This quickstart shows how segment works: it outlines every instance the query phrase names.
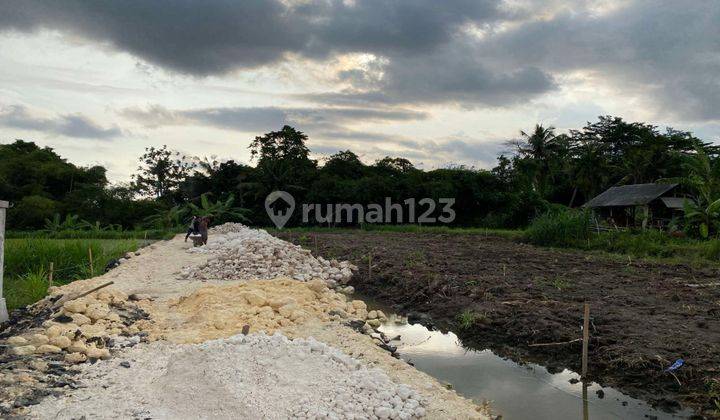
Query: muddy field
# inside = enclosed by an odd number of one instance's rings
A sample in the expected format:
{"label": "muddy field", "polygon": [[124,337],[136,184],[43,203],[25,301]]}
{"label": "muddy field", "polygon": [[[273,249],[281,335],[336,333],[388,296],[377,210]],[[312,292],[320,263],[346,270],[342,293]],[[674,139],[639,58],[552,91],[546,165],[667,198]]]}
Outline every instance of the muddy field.
{"label": "muddy field", "polygon": [[[604,385],[616,387],[633,396],[645,399],[662,408],[670,410],[683,406],[709,417],[720,416],[720,270],[713,268],[694,268],[683,265],[668,265],[569,251],[543,249],[501,238],[481,235],[350,232],[344,233],[282,233],[277,236],[302,245],[327,258],[346,258],[360,267],[352,282],[358,292],[392,304],[399,312],[412,315],[424,323],[455,331],[468,347],[488,349],[517,361],[533,361],[555,369],[569,368],[580,371],[581,342],[548,346],[531,346],[535,344],[566,342],[581,337],[583,302],[591,304],[590,378]],[[686,363],[673,374],[664,371],[680,357]]]}

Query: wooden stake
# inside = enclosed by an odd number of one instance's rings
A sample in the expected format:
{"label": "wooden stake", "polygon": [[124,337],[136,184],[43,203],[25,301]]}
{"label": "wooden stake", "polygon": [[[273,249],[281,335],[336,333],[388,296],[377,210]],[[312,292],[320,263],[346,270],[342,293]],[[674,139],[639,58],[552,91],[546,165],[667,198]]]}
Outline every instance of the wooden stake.
{"label": "wooden stake", "polygon": [[317,234],[314,235],[314,240],[315,252],[316,256],[319,255],[318,252],[318,245]]}
{"label": "wooden stake", "polygon": [[53,285],[54,267],[54,262],[50,262],[49,267],[49,287],[52,287]]}
{"label": "wooden stake", "polygon": [[94,277],[94,269],[93,260],[92,249],[90,246],[88,250],[89,254],[89,260],[91,277]]}
{"label": "wooden stake", "polygon": [[590,307],[588,303],[584,303],[584,315],[583,330],[582,353],[582,376],[584,379],[587,375],[588,359],[589,329],[589,321]]}
{"label": "wooden stake", "polygon": [[66,302],[81,298],[101,289],[109,286],[115,283],[111,281],[91,289],[85,292],[80,293],[72,296],[67,295],[63,295],[59,300],[54,303],[53,308],[57,308],[61,306]]}

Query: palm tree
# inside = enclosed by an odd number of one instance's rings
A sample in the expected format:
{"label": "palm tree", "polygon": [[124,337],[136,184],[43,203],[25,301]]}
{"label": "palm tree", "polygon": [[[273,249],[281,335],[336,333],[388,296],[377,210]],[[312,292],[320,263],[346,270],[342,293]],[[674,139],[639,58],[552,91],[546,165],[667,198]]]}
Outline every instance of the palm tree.
{"label": "palm tree", "polygon": [[555,128],[551,126],[545,127],[537,123],[532,133],[521,131],[521,139],[514,141],[514,145],[517,149],[518,154],[523,158],[531,161],[534,173],[532,177],[534,190],[542,194],[545,192],[548,176],[550,172],[550,163],[552,159],[556,154],[558,150],[558,146],[555,142]]}

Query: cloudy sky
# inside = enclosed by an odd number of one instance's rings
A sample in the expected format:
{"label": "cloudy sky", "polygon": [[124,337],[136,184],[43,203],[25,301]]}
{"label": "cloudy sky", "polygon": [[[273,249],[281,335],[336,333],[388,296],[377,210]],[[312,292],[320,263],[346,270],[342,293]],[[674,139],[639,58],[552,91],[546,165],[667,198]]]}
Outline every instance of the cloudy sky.
{"label": "cloudy sky", "polygon": [[349,147],[368,163],[384,155],[405,156],[424,169],[456,164],[490,167],[508,139],[540,122],[564,131],[606,114],[693,131],[707,141],[720,141],[720,1],[714,0],[209,0],[102,1],[84,0],[0,0],[0,143],[20,138],[51,146],[76,163],[106,165],[112,181],[127,180],[145,146],[166,144],[187,154],[249,161],[248,145],[254,136],[290,124],[310,135],[309,146],[318,158]]}

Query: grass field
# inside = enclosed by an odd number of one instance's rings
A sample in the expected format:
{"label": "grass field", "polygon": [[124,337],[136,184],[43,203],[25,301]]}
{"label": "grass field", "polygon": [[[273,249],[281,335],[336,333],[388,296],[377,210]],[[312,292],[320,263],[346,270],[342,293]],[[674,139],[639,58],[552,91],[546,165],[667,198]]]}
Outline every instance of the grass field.
{"label": "grass field", "polygon": [[350,231],[359,233],[366,232],[430,233],[439,234],[475,234],[506,237],[512,239],[521,239],[524,231],[515,229],[501,229],[474,227],[427,226],[413,225],[395,225],[367,224],[360,227],[319,227],[315,226],[287,228],[280,230],[273,228],[265,228],[269,232],[294,232],[298,233],[309,232],[321,232],[325,233],[336,232],[341,232],[346,233]]}
{"label": "grass field", "polygon": [[[136,250],[143,241],[135,239],[65,239],[26,238],[22,239],[6,239],[5,244],[5,267],[3,296],[7,299],[8,309],[18,308],[35,302],[47,295],[48,281],[48,274],[50,263],[54,264],[54,285],[66,284],[72,281],[91,277],[102,273],[109,260],[122,256],[126,252]],[[91,270],[89,256],[92,248],[93,266]]]}
{"label": "grass field", "polygon": [[184,231],[184,227],[176,230],[159,230],[155,229],[145,230],[127,230],[123,231],[107,230],[66,230],[49,232],[45,231],[10,231],[6,232],[6,238],[20,239],[25,238],[52,239],[138,239],[157,240],[170,239],[176,234]]}

